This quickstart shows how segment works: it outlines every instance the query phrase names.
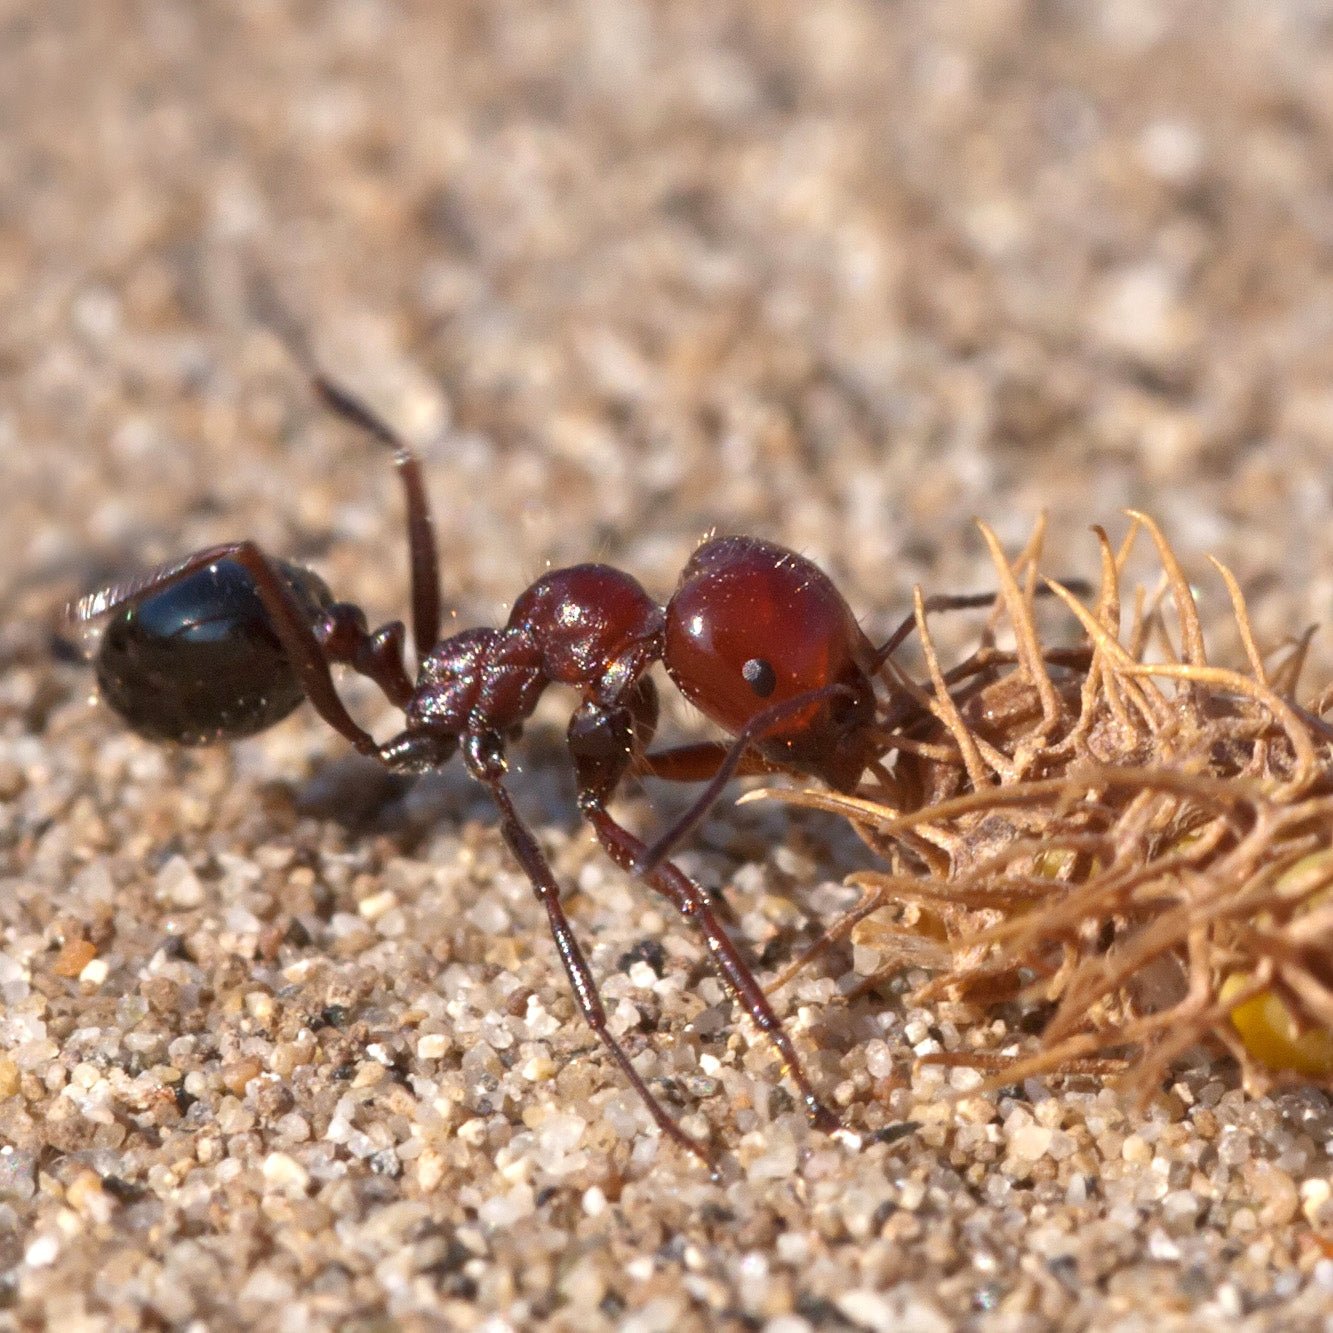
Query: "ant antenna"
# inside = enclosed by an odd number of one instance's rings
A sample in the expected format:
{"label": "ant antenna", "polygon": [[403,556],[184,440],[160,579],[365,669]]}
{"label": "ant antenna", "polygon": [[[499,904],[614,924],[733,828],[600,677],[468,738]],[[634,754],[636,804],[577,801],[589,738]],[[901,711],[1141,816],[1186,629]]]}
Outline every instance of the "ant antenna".
{"label": "ant antenna", "polygon": [[648,876],[662,864],[685,836],[705,817],[735,773],[746,750],[776,724],[814,704],[839,696],[849,696],[853,693],[847,685],[834,684],[807,691],[773,705],[755,716],[737,735],[717,769],[700,794],[687,810],[643,852],[633,866],[633,874]]}
{"label": "ant antenna", "polygon": [[438,550],[420,460],[405,438],[359,398],[333,380],[320,366],[305,328],[293,314],[266,277],[256,276],[251,285],[252,307],[260,322],[271,331],[309,380],[317,396],[327,409],[394,450],[394,461],[405,492],[413,613],[413,634],[418,662],[422,661],[438,643],[441,618]]}
{"label": "ant antenna", "polygon": [[[924,599],[924,614],[929,614],[982,607],[993,605],[1001,595],[997,592],[970,594],[936,594]],[[875,651],[870,668],[871,675],[877,672],[914,630],[916,623],[915,613],[910,613],[899,625],[882,646]],[[1080,579],[1060,580],[1063,586],[1078,596],[1088,596],[1092,590],[1088,581]],[[1052,588],[1042,585],[1032,590],[1035,597],[1052,596]]]}

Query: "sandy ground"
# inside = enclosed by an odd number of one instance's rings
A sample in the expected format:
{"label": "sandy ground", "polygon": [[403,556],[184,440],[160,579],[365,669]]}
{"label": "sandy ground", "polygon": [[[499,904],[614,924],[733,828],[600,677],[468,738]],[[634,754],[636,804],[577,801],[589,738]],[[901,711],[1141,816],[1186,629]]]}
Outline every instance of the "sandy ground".
{"label": "sandy ground", "polygon": [[[915,1009],[903,998],[845,1003],[846,956],[777,997],[810,1068],[861,1147],[809,1131],[767,1045],[727,1004],[692,933],[600,856],[577,823],[559,739],[569,699],[552,696],[518,755],[516,785],[563,882],[614,1019],[647,1079],[720,1157],[722,1185],[664,1144],[575,1015],[538,907],[501,847],[483,799],[456,770],[409,789],[356,760],[308,711],[234,749],[168,753],[136,740],[97,707],[59,608],[101,579],[234,535],[308,562],[378,619],[406,606],[399,495],[377,449],[323,414],[247,302],[249,274],[268,272],[308,321],[326,361],[420,442],[439,518],[446,592],[462,623],[493,623],[546,563],[613,560],[664,596],[698,537],[713,528],[770,536],[817,557],[876,632],[896,621],[915,581],[941,591],[986,586],[976,514],[1016,546],[1042,509],[1051,515],[1052,569],[1093,572],[1092,522],[1120,529],[1126,504],[1151,509],[1178,544],[1220,626],[1227,606],[1203,552],[1234,566],[1267,644],[1333,612],[1333,8],[1314,0],[730,3],[21,3],[0,3],[0,753],[0,1324],[4,1327],[758,1329],[1320,1328],[1333,1318],[1329,1098],[1308,1090],[1252,1099],[1226,1064],[1194,1063],[1140,1116],[1097,1082],[1033,1083],[980,1097],[971,1074],[914,1067],[913,1054],[1002,1041],[1023,1015]],[[715,814],[682,859],[724,895],[747,953],[770,976],[852,897],[839,880],[863,855],[838,825],[754,805]],[[627,792],[625,818],[651,829],[682,795]],[[393,719],[355,686],[348,695],[384,735]],[[1331,675],[1333,636],[1316,639],[1312,679]]]}

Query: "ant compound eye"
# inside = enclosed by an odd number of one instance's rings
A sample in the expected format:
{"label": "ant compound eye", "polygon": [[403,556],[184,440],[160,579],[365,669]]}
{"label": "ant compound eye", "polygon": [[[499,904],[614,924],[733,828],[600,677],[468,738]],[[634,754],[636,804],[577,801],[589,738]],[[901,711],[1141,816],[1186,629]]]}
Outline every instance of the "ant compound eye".
{"label": "ant compound eye", "polygon": [[767,698],[774,692],[777,683],[775,671],[769,662],[760,658],[751,658],[742,665],[742,676],[759,698]]}

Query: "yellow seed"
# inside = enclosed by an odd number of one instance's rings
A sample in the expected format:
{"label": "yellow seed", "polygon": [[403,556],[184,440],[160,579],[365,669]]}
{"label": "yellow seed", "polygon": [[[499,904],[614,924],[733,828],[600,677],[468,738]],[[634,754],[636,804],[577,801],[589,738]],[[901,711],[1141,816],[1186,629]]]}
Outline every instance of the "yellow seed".
{"label": "yellow seed", "polygon": [[1035,877],[1052,880],[1064,880],[1072,868],[1075,858],[1073,853],[1066,850],[1045,850],[1033,857],[1032,872]]}
{"label": "yellow seed", "polygon": [[1326,885],[1310,896],[1306,907],[1315,907],[1327,901],[1331,890],[1326,884],[1333,872],[1333,849],[1322,849],[1300,858],[1277,879],[1275,888],[1280,896],[1287,898],[1307,895],[1313,885],[1322,884]]}
{"label": "yellow seed", "polygon": [[[1284,1001],[1271,990],[1264,990],[1233,1007],[1230,1013],[1231,1021],[1250,1054],[1257,1060],[1273,1069],[1293,1071],[1307,1077],[1324,1078],[1333,1076],[1333,1032],[1318,1027],[1299,1031],[1295,1020]],[[1250,977],[1242,972],[1228,976],[1221,988],[1220,997],[1224,1003],[1249,985]]]}
{"label": "yellow seed", "polygon": [[[1307,1077],[1326,1078],[1333,1076],[1333,1032],[1316,1026],[1300,1029],[1286,1002],[1270,990],[1264,990],[1230,1009],[1230,1019],[1252,1057],[1271,1068],[1295,1072]],[[1326,886],[1309,895],[1310,888],[1325,881],[1333,867],[1333,850],[1322,849],[1299,859],[1275,880],[1274,889],[1283,898],[1310,896],[1296,909],[1298,914],[1326,903],[1332,890]],[[1219,992],[1223,1003],[1249,985],[1251,976],[1240,971],[1226,978]],[[1262,925],[1271,925],[1271,915],[1263,912],[1258,919]]]}

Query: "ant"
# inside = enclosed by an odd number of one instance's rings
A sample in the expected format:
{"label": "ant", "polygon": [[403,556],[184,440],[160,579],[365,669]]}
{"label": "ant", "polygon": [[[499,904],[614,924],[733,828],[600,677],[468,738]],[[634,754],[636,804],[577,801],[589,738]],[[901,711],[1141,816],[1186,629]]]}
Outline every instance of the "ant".
{"label": "ant", "polygon": [[[443,639],[436,542],[419,459],[397,431],[321,371],[300,329],[284,325],[278,332],[326,408],[391,448],[405,498],[416,678],[404,666],[405,626],[397,620],[371,631],[361,608],[337,601],[315,573],[269,556],[250,539],[216,545],[84,597],[70,608],[79,622],[110,616],[94,660],[102,698],[133,730],[155,741],[186,744],[238,739],[267,729],[308,699],[322,719],[356,748],[396,772],[419,773],[444,765],[456,752],[496,806],[502,834],[542,905],[580,1011],[666,1136],[717,1174],[708,1150],[681,1129],[641,1078],[610,1028],[589,966],[562,906],[558,882],[506,786],[506,750],[551,683],[573,687],[580,695],[566,730],[580,810],[613,862],[647,882],[700,930],[719,977],[775,1046],[815,1128],[832,1133],[840,1120],[817,1096],[789,1036],[703,889],[670,859],[671,848],[701,819],[731,776],[768,772],[810,776],[850,792],[886,749],[873,681],[914,622],[907,620],[882,648],[873,646],[834,583],[809,560],[774,543],[746,536],[713,537],[694,550],[665,606],[655,601],[630,574],[604,564],[584,564],[548,572],[519,595],[503,628],[472,628]],[[707,783],[699,800],[650,847],[611,815],[607,804],[630,771],[674,781]],[[657,691],[647,672],[659,661],[681,694],[734,739],[649,751],[658,720]],[[332,665],[347,666],[373,682],[406,719],[399,734],[380,743],[350,717],[332,681]],[[986,595],[929,599],[931,610],[990,604]]]}

